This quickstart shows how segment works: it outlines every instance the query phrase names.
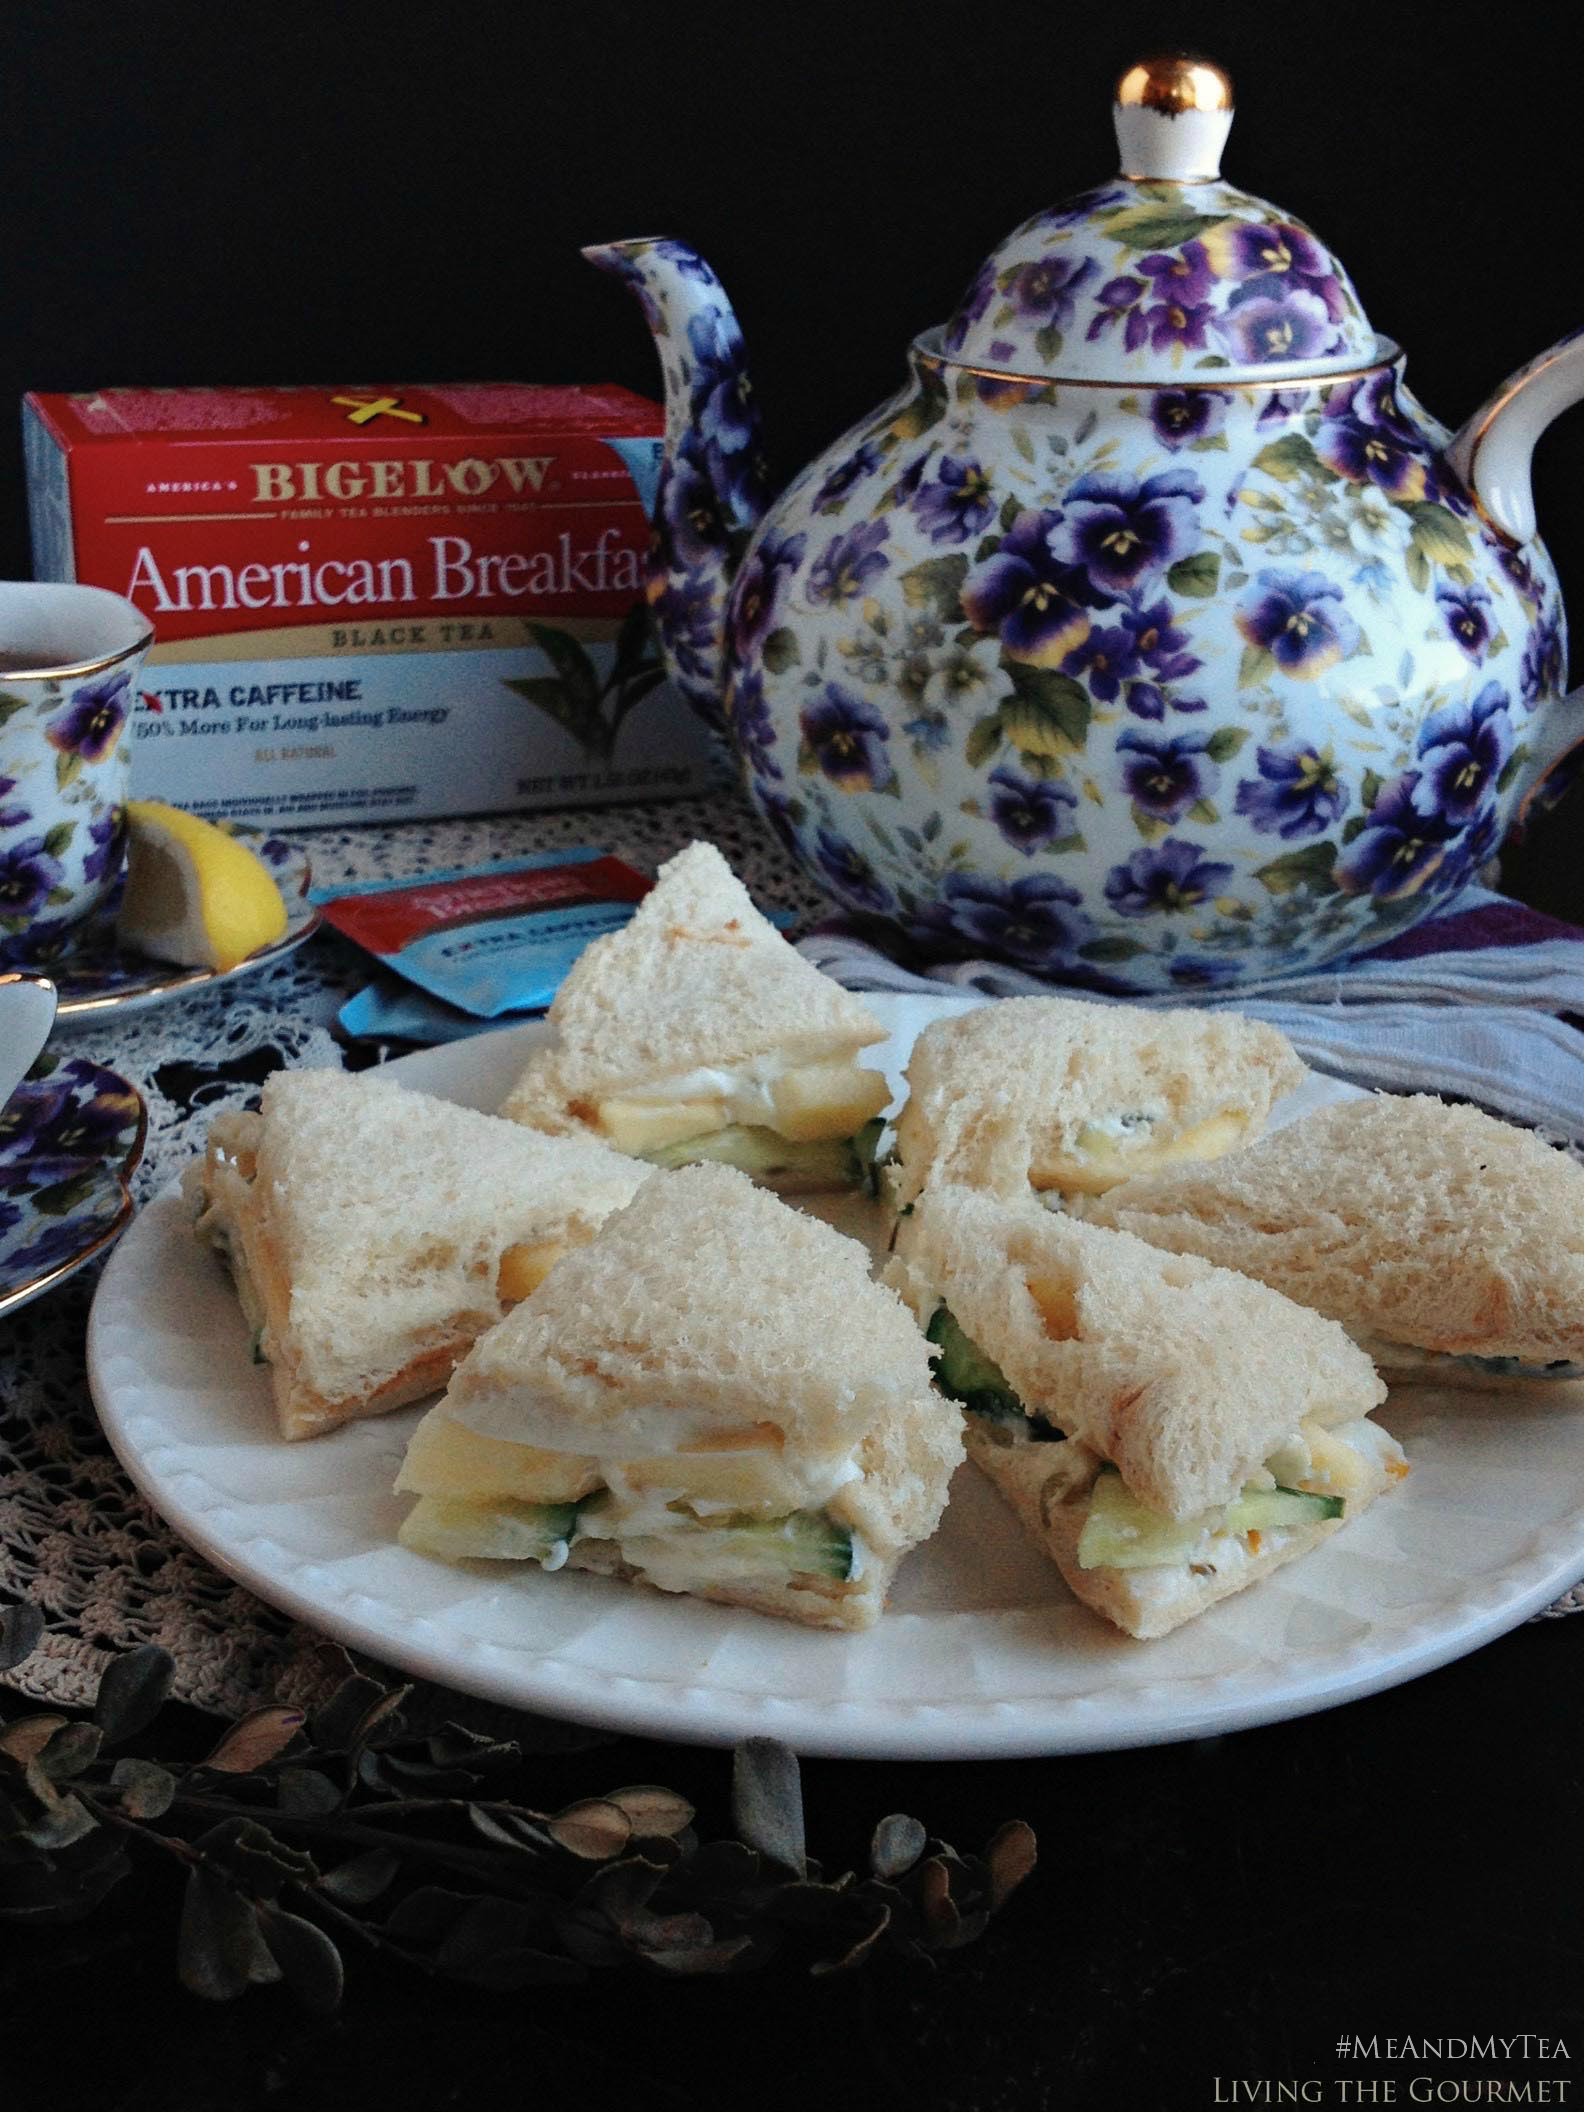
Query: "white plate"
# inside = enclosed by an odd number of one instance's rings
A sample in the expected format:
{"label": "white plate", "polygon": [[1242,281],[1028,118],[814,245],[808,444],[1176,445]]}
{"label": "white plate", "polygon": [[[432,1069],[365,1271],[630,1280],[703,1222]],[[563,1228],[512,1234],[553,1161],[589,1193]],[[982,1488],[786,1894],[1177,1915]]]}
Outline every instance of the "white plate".
{"label": "white plate", "polygon": [[[1161,1641],[1137,1644],[1080,1606],[973,1470],[961,1468],[941,1531],[905,1562],[883,1622],[864,1636],[831,1634],[587,1575],[508,1565],[443,1566],[395,1544],[405,1502],[388,1494],[418,1407],[291,1447],[278,1440],[265,1373],[249,1363],[247,1329],[218,1263],[194,1244],[174,1188],[144,1210],[109,1263],[88,1331],[90,1383],[108,1436],[131,1476],[169,1523],[221,1569],[316,1628],[404,1670],[507,1704],[627,1732],[706,1743],[772,1734],[807,1754],[951,1759],[1098,1750],[1206,1735],[1305,1713],[1392,1685],[1477,1647],[1539,1609],[1579,1576],[1580,1449],[1577,1388],[1541,1398],[1402,1390],[1381,1414],[1414,1463],[1408,1482],[1314,1552]],[[475,1106],[494,1106],[544,1030],[536,1024],[423,1052],[387,1067],[401,1081]],[[872,998],[893,1036],[876,1053],[893,1081],[920,1026],[971,999]],[[1285,1119],[1356,1090],[1314,1075],[1279,1113]]]}

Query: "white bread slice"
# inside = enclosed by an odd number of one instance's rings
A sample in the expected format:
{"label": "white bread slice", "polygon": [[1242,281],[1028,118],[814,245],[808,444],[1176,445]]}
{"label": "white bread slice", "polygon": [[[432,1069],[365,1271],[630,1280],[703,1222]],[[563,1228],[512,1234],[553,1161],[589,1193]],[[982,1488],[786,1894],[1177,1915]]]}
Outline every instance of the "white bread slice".
{"label": "white bread slice", "polygon": [[[692,1492],[705,1524],[723,1508],[722,1469],[747,1456],[746,1480],[731,1510],[772,1518],[802,1490],[801,1508],[820,1509],[862,1539],[863,1561],[850,1580],[795,1574],[788,1580],[663,1585],[824,1627],[866,1627],[877,1618],[898,1560],[936,1528],[962,1447],[959,1414],[931,1386],[931,1353],[899,1299],[869,1278],[866,1250],[821,1222],[793,1211],[730,1167],[703,1164],[656,1177],[468,1352],[435,1412],[488,1440],[596,1463],[600,1480],[619,1490],[658,1487],[686,1506]],[[642,1564],[630,1562],[620,1535],[600,1539],[581,1527],[566,1559],[571,1566],[650,1578]],[[757,1481],[752,1472],[756,1452],[776,1471]],[[488,1498],[474,1478],[468,1500]]]}
{"label": "white bread slice", "polygon": [[549,1138],[368,1074],[314,1069],[275,1073],[264,1085],[260,1113],[217,1120],[204,1161],[189,1172],[199,1236],[226,1252],[271,1375],[283,1437],[301,1439],[418,1398],[443,1384],[458,1356],[561,1251],[589,1238],[607,1213],[628,1200],[649,1176],[646,1168],[591,1141]]}
{"label": "white bread slice", "polygon": [[1269,1025],[1230,1014],[1183,1010],[1152,1011],[1059,998],[1009,998],[934,1022],[917,1038],[908,1067],[909,1097],[897,1123],[896,1203],[905,1206],[930,1182],[946,1179],[1016,1199],[1034,1187],[1068,1192],[1102,1188],[1163,1157],[1209,1158],[1231,1149],[1261,1130],[1275,1101],[1301,1083],[1304,1071],[1285,1036]]}
{"label": "white bread slice", "polygon": [[530,1061],[500,1110],[513,1120],[555,1133],[595,1129],[602,1100],[702,1070],[729,1071],[773,1055],[797,1066],[849,1056],[884,1037],[884,1030],[860,1001],[804,960],[759,912],[717,848],[695,841],[660,868],[656,883],[626,926],[592,942],[572,967],[549,1012],[558,1042]]}
{"label": "white bread slice", "polygon": [[1139,1178],[1073,1206],[1092,1222],[1131,1233],[1158,1247],[1243,1271],[1371,1341],[1372,1352],[1390,1371],[1392,1343],[1450,1356],[1513,1359],[1535,1366],[1577,1364],[1581,1358],[1582,1180],[1580,1165],[1529,1133],[1473,1109],[1422,1096],[1379,1095],[1332,1104],[1207,1167],[1182,1167]]}
{"label": "white bread slice", "polygon": [[1011,1205],[976,1190],[944,1184],[930,1188],[901,1222],[887,1278],[906,1298],[923,1326],[941,1301],[976,1346],[1000,1367],[1023,1404],[1118,1468],[1134,1496],[1153,1510],[1181,1520],[1226,1504],[1306,1419],[1327,1426],[1360,1419],[1386,1395],[1370,1361],[1341,1328],[1242,1276],[1191,1258],[1165,1256],[1142,1241],[1051,1213],[1030,1197]]}
{"label": "white bread slice", "polygon": [[1088,1513],[1095,1466],[1086,1475],[1082,1456],[1088,1450],[1079,1445],[1032,1442],[983,1417],[965,1416],[968,1455],[1002,1494],[1032,1540],[1054,1562],[1076,1597],[1129,1635],[1143,1640],[1159,1637],[1309,1551],[1365,1509],[1406,1471],[1397,1450],[1383,1431],[1381,1449],[1364,1457],[1360,1485],[1349,1495],[1343,1515],[1304,1526],[1264,1532],[1257,1548],[1221,1535],[1202,1561],[1129,1570],[1106,1566],[1084,1569],[1078,1561],[1079,1544]]}

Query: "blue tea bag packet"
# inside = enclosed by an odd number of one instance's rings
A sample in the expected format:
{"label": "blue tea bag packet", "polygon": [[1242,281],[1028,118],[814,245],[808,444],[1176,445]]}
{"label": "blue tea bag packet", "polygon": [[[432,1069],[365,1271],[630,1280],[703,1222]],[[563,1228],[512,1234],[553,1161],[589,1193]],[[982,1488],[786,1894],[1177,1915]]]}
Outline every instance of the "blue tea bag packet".
{"label": "blue tea bag packet", "polygon": [[[350,1037],[434,1043],[450,1041],[533,1017],[548,1007],[570,968],[591,940],[624,925],[652,884],[647,876],[607,852],[580,847],[470,868],[449,869],[412,880],[374,881],[312,891],[327,923],[376,958],[385,971],[341,1008],[337,1022]],[[789,912],[767,911],[770,920],[781,929],[795,921]]]}
{"label": "blue tea bag packet", "polygon": [[366,882],[312,893],[327,923],[373,955],[392,975],[487,1025],[507,1014],[543,1009],[549,1004],[569,968],[591,939],[622,926],[652,884],[648,877],[605,852],[581,847],[473,868],[450,869],[415,880]]}

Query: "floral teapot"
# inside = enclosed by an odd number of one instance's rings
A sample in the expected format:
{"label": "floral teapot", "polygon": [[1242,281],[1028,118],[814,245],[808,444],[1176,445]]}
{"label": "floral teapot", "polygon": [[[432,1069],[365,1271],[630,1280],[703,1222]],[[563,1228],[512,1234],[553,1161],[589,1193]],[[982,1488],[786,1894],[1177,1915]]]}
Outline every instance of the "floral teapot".
{"label": "floral teapot", "polygon": [[769,502],[740,332],[715,274],[682,242],[646,238],[585,252],[636,288],[663,358],[668,416],[649,573],[652,608],[669,669],[694,706],[736,744],[754,804],[832,898],[934,953],[988,954],[1054,979],[1122,992],[1215,986],[1307,967],[1378,943],[1446,901],[1493,852],[1525,791],[1575,738],[1557,576],[1535,535],[1528,471],[1535,438],[1582,390],[1576,338],[1533,361],[1452,438],[1405,389],[1399,348],[1374,334],[1337,259],[1293,218],[1219,178],[1232,92],[1218,68],[1178,56],[1131,68],[1115,96],[1122,175],[1022,225],[980,270],[953,320],[914,342],[909,384]]}

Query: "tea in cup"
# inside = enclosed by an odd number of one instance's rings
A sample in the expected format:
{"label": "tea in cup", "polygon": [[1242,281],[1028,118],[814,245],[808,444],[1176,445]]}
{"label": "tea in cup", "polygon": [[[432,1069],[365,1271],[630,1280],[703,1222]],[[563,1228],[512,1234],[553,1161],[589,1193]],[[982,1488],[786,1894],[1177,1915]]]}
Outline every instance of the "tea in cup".
{"label": "tea in cup", "polygon": [[133,604],[104,589],[73,584],[0,582],[0,968],[50,953],[54,941],[110,894],[123,869],[132,711],[138,673],[154,633]]}

